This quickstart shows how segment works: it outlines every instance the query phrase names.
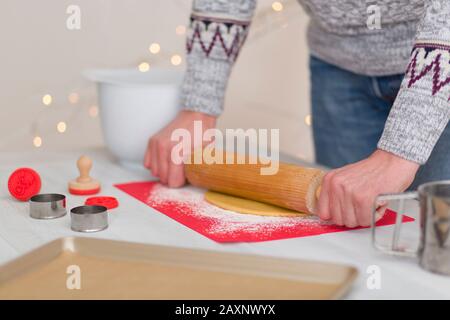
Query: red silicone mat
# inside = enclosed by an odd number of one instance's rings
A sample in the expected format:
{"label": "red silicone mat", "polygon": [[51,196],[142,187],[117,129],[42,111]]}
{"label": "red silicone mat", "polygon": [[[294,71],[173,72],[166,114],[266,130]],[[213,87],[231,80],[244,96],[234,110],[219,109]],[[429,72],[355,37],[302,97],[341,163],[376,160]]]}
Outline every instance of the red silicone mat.
{"label": "red silicone mat", "polygon": [[[171,189],[154,182],[134,182],[114,185],[119,189],[174,220],[214,241],[221,242],[253,242],[312,236],[329,233],[353,230],[362,228],[351,229],[337,226],[321,221],[316,216],[298,217],[267,217],[243,214],[239,214],[216,207],[206,202],[203,198],[204,190],[190,186],[178,189]],[[396,214],[388,210],[384,217],[378,222],[377,226],[391,225],[395,223]],[[411,217],[403,216],[403,222],[415,221]]]}

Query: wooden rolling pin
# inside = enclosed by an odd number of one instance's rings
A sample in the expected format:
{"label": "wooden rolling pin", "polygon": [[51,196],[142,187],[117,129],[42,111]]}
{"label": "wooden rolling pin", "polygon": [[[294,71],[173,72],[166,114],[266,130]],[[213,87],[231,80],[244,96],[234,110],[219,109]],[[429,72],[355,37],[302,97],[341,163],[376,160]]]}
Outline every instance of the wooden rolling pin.
{"label": "wooden rolling pin", "polygon": [[[274,175],[261,175],[260,169],[270,165],[260,163],[254,164],[248,164],[248,160],[243,164],[224,164],[205,164],[203,160],[202,164],[185,164],[185,172],[188,182],[195,186],[240,197],[267,203],[294,210],[301,212],[313,214],[318,197],[320,193],[320,185],[325,172],[314,168],[306,168],[295,165],[280,162],[278,172]],[[226,153],[225,157],[233,157],[237,159],[235,154]],[[194,163],[194,154],[191,157],[191,163]]]}

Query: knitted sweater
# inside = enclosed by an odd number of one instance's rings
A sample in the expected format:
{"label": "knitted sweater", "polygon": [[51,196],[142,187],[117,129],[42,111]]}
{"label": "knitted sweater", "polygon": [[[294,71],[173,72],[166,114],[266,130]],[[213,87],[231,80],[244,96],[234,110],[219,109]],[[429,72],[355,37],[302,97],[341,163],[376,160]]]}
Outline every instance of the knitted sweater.
{"label": "knitted sweater", "polygon": [[[308,30],[308,43],[311,54],[337,66],[355,73],[370,76],[380,76],[404,73],[405,77],[398,95],[386,123],[378,148],[395,154],[405,159],[424,164],[450,119],[450,0],[299,0],[311,18]],[[187,70],[182,87],[182,102],[184,109],[198,111],[217,116],[223,111],[224,96],[230,71],[247,36],[257,0],[194,0],[187,38]],[[370,27],[370,19],[377,9],[380,13],[381,21],[380,28]]]}

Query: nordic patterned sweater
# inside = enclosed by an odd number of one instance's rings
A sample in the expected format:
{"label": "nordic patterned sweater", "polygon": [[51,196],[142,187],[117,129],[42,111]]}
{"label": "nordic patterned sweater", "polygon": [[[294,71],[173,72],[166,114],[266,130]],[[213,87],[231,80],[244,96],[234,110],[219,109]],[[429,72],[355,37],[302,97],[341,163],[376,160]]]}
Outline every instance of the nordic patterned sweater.
{"label": "nordic patterned sweater", "polygon": [[[426,162],[450,118],[450,0],[299,0],[311,18],[308,30],[308,43],[311,54],[330,63],[355,73],[370,76],[379,76],[405,73],[405,78],[389,115],[378,148],[423,165]],[[230,71],[239,51],[245,40],[256,5],[256,0],[194,0],[187,37],[187,70],[182,87],[182,105],[184,109],[201,112],[216,116],[222,113],[225,92]],[[369,28],[368,20],[374,5],[378,6],[381,18],[381,28]]]}

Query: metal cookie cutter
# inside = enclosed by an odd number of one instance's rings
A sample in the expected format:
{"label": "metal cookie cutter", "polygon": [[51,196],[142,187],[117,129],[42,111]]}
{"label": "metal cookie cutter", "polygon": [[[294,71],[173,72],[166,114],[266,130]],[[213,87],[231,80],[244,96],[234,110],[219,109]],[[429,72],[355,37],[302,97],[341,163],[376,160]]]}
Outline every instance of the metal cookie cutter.
{"label": "metal cookie cutter", "polygon": [[61,217],[66,215],[66,197],[61,194],[39,194],[30,198],[29,202],[30,206],[30,217],[37,219],[52,219]]}
{"label": "metal cookie cutter", "polygon": [[85,205],[83,206],[79,206],[71,209],[71,230],[79,232],[95,232],[103,230],[108,227],[108,212],[106,207],[102,206],[95,206]]}

